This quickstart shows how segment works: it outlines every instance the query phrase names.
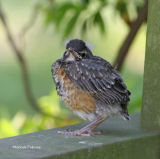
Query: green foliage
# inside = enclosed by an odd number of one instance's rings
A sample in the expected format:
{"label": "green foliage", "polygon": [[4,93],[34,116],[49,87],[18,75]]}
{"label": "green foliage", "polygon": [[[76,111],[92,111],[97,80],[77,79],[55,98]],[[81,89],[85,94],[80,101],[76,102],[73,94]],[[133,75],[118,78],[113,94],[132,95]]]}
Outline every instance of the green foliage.
{"label": "green foliage", "polygon": [[103,20],[102,15],[99,13],[101,12],[97,12],[95,15],[94,20],[94,24],[97,24],[102,32],[103,34],[105,31],[105,24]]}
{"label": "green foliage", "polygon": [[44,96],[39,99],[38,101],[41,107],[46,113],[50,113],[53,117],[50,117],[42,115],[37,113],[32,116],[26,114],[26,113],[18,111],[15,116],[12,119],[8,118],[4,117],[6,118],[1,117],[0,120],[0,138],[8,137],[9,136],[13,136],[21,134],[29,133],[41,130],[54,128],[57,127],[73,124],[78,123],[80,120],[77,118],[70,115],[68,109],[65,109],[61,104],[59,101],[59,98],[56,92],[56,90],[54,90],[48,96]]}
{"label": "green foliage", "polygon": [[10,120],[5,118],[1,118],[0,121],[0,137],[2,138],[10,136],[14,136],[19,134],[18,131],[14,126]]}
{"label": "green foliage", "polygon": [[59,115],[60,113],[64,113],[59,111],[61,111],[60,109],[59,102],[59,98],[56,92],[57,91],[53,91],[50,95],[41,97],[38,102],[40,106],[43,110],[45,112],[54,116]]}
{"label": "green foliage", "polygon": [[117,0],[113,1],[105,0],[80,0],[74,1],[76,0],[68,1],[70,0],[66,0],[64,1],[51,1],[49,4],[46,0],[45,4],[46,5],[42,4],[41,9],[44,11],[45,15],[45,20],[47,25],[53,24],[56,28],[63,32],[62,33],[62,37],[65,38],[69,36],[71,34],[75,32],[76,28],[82,32],[83,34],[90,30],[91,27],[95,26],[103,33],[105,32],[106,28],[105,24],[107,20],[108,19],[104,19],[102,12],[110,7],[112,7],[113,8],[115,12],[119,14],[121,18],[125,23],[130,25],[131,23],[136,17],[135,15],[137,15],[144,2],[144,0],[134,1],[136,0]]}
{"label": "green foliage", "polygon": [[75,25],[79,15],[77,12],[76,14],[74,14],[71,18],[69,22],[68,20],[68,24],[67,22],[66,27],[64,31],[64,37],[67,37],[71,32]]}

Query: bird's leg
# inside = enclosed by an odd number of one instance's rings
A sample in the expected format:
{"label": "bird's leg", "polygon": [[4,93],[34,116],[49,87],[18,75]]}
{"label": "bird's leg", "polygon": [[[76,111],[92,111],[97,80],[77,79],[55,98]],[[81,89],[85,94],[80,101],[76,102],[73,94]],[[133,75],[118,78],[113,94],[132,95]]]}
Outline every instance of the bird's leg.
{"label": "bird's leg", "polygon": [[107,118],[105,117],[100,117],[90,123],[84,127],[78,130],[70,131],[65,130],[63,131],[58,131],[58,133],[66,135],[77,136],[89,136],[93,134],[98,135],[96,134],[101,134],[101,132],[94,132],[93,130],[101,123]]}
{"label": "bird's leg", "polygon": [[97,119],[87,125],[79,130],[81,132],[87,132],[89,134],[101,134],[101,132],[93,132],[94,129],[102,122],[103,122],[102,118],[97,118]]}

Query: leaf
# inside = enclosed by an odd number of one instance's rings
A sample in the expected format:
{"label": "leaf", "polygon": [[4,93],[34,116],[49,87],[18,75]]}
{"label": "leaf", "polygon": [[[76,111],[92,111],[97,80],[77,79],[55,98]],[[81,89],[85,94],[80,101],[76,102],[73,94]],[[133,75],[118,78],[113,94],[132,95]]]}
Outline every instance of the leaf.
{"label": "leaf", "polygon": [[90,0],[81,0],[81,2],[85,4],[89,4]]}
{"label": "leaf", "polygon": [[57,28],[59,28],[59,27],[65,16],[67,12],[72,10],[76,10],[76,5],[71,2],[63,2],[65,3],[58,4],[54,4],[50,6],[49,6],[45,9],[46,15],[45,21],[47,25],[48,24],[49,24],[54,22]]}
{"label": "leaf", "polygon": [[97,12],[95,15],[94,19],[94,23],[98,25],[99,25],[101,32],[104,33],[105,31],[105,25],[102,17],[100,13],[101,12]]}
{"label": "leaf", "polygon": [[46,11],[45,9],[45,14],[46,14],[45,18],[45,22],[47,25],[53,22],[55,18],[56,8],[54,7],[50,7],[49,9],[48,7]]}
{"label": "leaf", "polygon": [[83,23],[81,29],[82,35],[84,35],[85,31],[86,33],[87,27],[87,18]]}
{"label": "leaf", "polygon": [[64,38],[68,36],[72,31],[74,27],[79,16],[79,12],[75,13],[69,21],[67,25],[66,26],[64,33]]}
{"label": "leaf", "polygon": [[58,8],[57,11],[56,20],[55,18],[56,22],[55,20],[56,24],[57,29],[58,28],[63,20],[63,19],[67,12],[71,10],[75,10],[75,5],[73,3],[67,2],[65,3]]}
{"label": "leaf", "polygon": [[116,4],[115,9],[119,12],[121,16],[125,15],[127,12],[127,3],[124,1],[118,1]]}

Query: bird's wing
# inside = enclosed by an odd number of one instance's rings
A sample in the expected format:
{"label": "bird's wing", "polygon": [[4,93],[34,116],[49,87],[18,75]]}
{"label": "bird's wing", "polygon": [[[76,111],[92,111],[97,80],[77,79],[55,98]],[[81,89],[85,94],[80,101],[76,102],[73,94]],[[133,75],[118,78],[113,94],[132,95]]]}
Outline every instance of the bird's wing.
{"label": "bird's wing", "polygon": [[83,60],[70,63],[69,62],[65,68],[64,66],[65,71],[67,75],[70,79],[73,82],[80,88],[83,90],[87,91],[98,100],[99,100],[107,104],[124,103],[128,103],[129,99],[130,92],[128,91],[126,86],[122,79],[115,69],[106,61],[103,59],[95,56],[89,59],[83,59]]}

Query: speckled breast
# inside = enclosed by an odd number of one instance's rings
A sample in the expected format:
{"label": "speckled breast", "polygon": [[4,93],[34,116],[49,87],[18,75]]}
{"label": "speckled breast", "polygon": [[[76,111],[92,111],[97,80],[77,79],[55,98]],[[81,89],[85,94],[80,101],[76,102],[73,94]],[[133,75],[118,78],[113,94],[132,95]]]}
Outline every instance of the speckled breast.
{"label": "speckled breast", "polygon": [[76,84],[72,83],[72,82],[67,76],[64,70],[64,68],[57,63],[55,63],[52,67],[52,71],[54,80],[56,84],[57,93],[60,95],[62,101],[70,108],[74,111],[78,112],[87,113],[92,113],[96,111],[96,103],[94,99],[89,93],[82,90],[77,87]]}

